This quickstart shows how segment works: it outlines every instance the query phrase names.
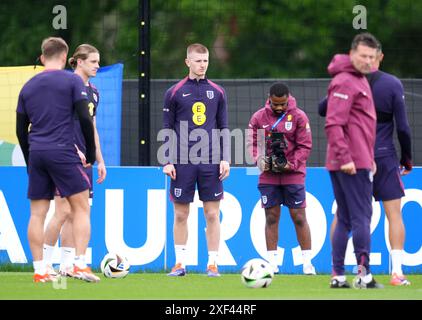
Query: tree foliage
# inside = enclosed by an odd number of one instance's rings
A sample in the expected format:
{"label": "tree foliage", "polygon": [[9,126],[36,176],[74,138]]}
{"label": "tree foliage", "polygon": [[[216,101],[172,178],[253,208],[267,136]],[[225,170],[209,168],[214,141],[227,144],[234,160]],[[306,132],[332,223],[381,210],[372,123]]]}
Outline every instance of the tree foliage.
{"label": "tree foliage", "polygon": [[[152,6],[152,70],[154,78],[178,78],[187,71],[183,63],[186,45],[193,42],[200,42],[211,48],[209,75],[218,78],[272,78],[327,77],[326,67],[334,54],[340,52],[347,53],[354,35],[363,31],[369,31],[376,35],[383,43],[385,58],[383,68],[403,77],[421,77],[422,67],[418,60],[422,42],[422,18],[422,2],[414,0],[380,0],[362,1],[344,0],[340,1],[320,0],[235,0],[229,1],[155,0]],[[352,9],[358,4],[365,6],[367,15],[367,30],[356,30],[353,26],[353,20],[356,16]]]}
{"label": "tree foliage", "polygon": [[[0,53],[1,66],[26,65],[34,64],[40,53],[40,46],[42,39],[51,36],[59,36],[66,40],[70,48],[70,55],[80,43],[90,43],[99,49],[101,54],[101,64],[105,65],[120,62],[126,63],[125,75],[134,77],[137,73],[137,52],[138,48],[137,35],[137,14],[138,2],[131,0],[89,0],[64,0],[60,1],[52,0],[19,1],[3,0],[0,3],[0,39],[2,46]],[[55,29],[52,23],[57,14],[53,14],[53,8],[59,4],[66,8],[67,18],[66,29]]]}
{"label": "tree foliage", "polygon": [[[152,78],[179,78],[187,72],[184,62],[186,46],[196,41],[205,44],[211,50],[209,76],[215,78],[272,78],[327,77],[326,67],[333,55],[338,52],[348,52],[351,40],[356,33],[366,30],[353,29],[354,6],[362,5],[367,9],[367,31],[371,32],[381,40],[385,55],[383,69],[402,77],[422,77],[420,54],[422,45],[422,0],[372,0],[368,1],[346,0],[339,1],[323,0],[150,0],[151,16],[151,66]],[[33,64],[40,53],[40,43],[43,38],[54,35],[63,37],[70,45],[70,52],[80,43],[91,43],[100,49],[102,65],[120,62],[125,63],[125,78],[136,78],[138,74],[138,31],[139,27],[138,10],[138,0],[62,0],[60,4],[67,7],[67,30],[56,30],[52,27],[53,7],[58,4],[56,0],[15,1],[1,0],[0,5],[0,40],[2,44],[0,59],[2,66]]]}

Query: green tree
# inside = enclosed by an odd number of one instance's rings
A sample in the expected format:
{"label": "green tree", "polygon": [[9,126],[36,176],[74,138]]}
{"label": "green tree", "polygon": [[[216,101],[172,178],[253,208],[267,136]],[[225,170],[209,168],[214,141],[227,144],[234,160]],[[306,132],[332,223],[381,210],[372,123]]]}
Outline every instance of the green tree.
{"label": "green tree", "polygon": [[[2,46],[0,53],[1,66],[26,65],[34,64],[36,59],[40,54],[40,44],[42,39],[49,36],[61,36],[68,42],[71,54],[78,44],[85,43],[91,43],[101,51],[101,64],[105,65],[120,62],[125,63],[125,77],[133,77],[137,76],[137,50],[138,46],[137,31],[138,0],[125,0],[121,1],[115,0],[64,0],[59,2],[54,0],[19,1],[4,0],[0,1],[0,24],[1,28],[0,39]],[[67,29],[54,29],[52,22],[56,15],[52,11],[57,4],[63,5],[67,12]]]}
{"label": "green tree", "polygon": [[[419,57],[422,45],[422,0],[372,0],[368,1],[346,0],[339,1],[319,0],[150,0],[151,16],[151,66],[152,78],[179,78],[187,72],[184,62],[186,46],[193,42],[202,42],[211,50],[209,74],[211,78],[272,78],[327,77],[326,68],[333,54],[348,51],[352,37],[361,30],[353,29],[353,6],[362,5],[367,9],[368,31],[372,32],[382,41],[385,54],[383,68],[401,77],[422,77],[422,68]],[[40,53],[40,41],[47,36],[61,36],[69,43],[71,52],[80,43],[93,43],[101,52],[101,65],[119,62],[125,63],[124,78],[138,78],[138,31],[138,0],[64,0],[59,3],[67,8],[67,30],[55,30],[52,25],[53,16],[52,9],[58,4],[58,0],[1,0],[0,5],[0,40],[2,44],[0,59],[2,66],[23,65],[33,64]]]}
{"label": "green tree", "polygon": [[[184,62],[186,45],[193,42],[200,42],[208,46],[211,52],[209,74],[212,78],[274,78],[327,77],[326,67],[335,53],[347,53],[354,34],[364,31],[373,32],[383,43],[386,58],[382,68],[401,77],[420,77],[422,73],[422,65],[418,62],[422,43],[422,2],[414,0],[379,0],[363,1],[345,0],[341,1],[319,0],[234,0],[230,1],[194,0],[154,0],[152,6],[152,36],[151,45],[153,78],[178,78],[187,71]],[[364,5],[367,11],[367,30],[355,30],[352,23],[355,16],[352,9],[357,5]]]}

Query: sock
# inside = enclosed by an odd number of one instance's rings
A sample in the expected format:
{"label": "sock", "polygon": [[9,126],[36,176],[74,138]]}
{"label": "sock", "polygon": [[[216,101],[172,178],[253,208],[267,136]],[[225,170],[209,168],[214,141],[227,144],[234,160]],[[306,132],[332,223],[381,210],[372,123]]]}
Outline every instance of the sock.
{"label": "sock", "polygon": [[268,250],[267,253],[267,260],[270,264],[271,265],[275,267],[278,267],[278,255],[277,250]]}
{"label": "sock", "polygon": [[46,265],[52,266],[52,259],[54,251],[55,246],[51,246],[47,244],[44,244],[43,247],[43,259]]}
{"label": "sock", "polygon": [[85,269],[87,266],[85,260],[85,256],[83,255],[79,255],[81,256],[75,256],[74,261],[75,266],[76,266],[80,269]]}
{"label": "sock", "polygon": [[267,260],[272,268],[274,273],[278,273],[279,271],[279,265],[278,267],[279,260],[278,251],[276,250],[267,250]]}
{"label": "sock", "polygon": [[311,250],[302,250],[303,263],[303,267],[306,267],[312,265],[311,260]]}
{"label": "sock", "polygon": [[218,251],[209,251],[208,254],[208,261],[207,265],[210,266],[208,265],[213,265],[217,266]]}
{"label": "sock", "polygon": [[68,268],[73,266],[75,254],[75,248],[69,247],[61,247],[61,254],[60,269]]}
{"label": "sock", "polygon": [[175,245],[176,265],[178,263],[180,263],[182,268],[185,268],[186,258],[186,245]]}
{"label": "sock", "polygon": [[362,278],[363,282],[367,283],[366,284],[372,281],[373,277],[371,273],[368,274],[363,277]]}
{"label": "sock", "polygon": [[391,249],[392,267],[392,273],[395,273],[399,275],[402,275],[402,254],[403,250],[393,249],[392,251]]}
{"label": "sock", "polygon": [[46,273],[46,266],[44,260],[39,260],[37,261],[33,261],[33,263],[34,273],[38,274],[43,275]]}

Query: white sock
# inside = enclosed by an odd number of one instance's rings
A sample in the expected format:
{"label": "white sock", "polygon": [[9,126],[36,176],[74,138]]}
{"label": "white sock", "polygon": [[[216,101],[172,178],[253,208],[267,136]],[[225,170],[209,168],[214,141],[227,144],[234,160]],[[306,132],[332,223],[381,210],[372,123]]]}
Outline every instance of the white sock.
{"label": "white sock", "polygon": [[303,264],[304,268],[305,267],[312,265],[311,260],[311,250],[302,250]]}
{"label": "white sock", "polygon": [[391,249],[392,267],[392,273],[395,273],[399,275],[402,275],[402,254],[403,250],[395,249],[393,249],[392,251]]}
{"label": "white sock", "polygon": [[372,281],[373,277],[371,273],[368,274],[363,277],[362,278],[362,279],[366,284]]}
{"label": "white sock", "polygon": [[278,273],[279,271],[279,260],[278,251],[276,250],[268,250],[267,253],[267,260],[272,268],[274,273]]}
{"label": "white sock", "polygon": [[36,261],[33,261],[33,263],[34,273],[42,275],[46,274],[46,266],[44,260],[40,260]]}
{"label": "white sock", "polygon": [[61,256],[60,267],[61,269],[66,268],[72,267],[74,262],[75,252],[75,248],[69,247],[61,247]]}
{"label": "white sock", "polygon": [[51,246],[47,244],[44,244],[43,247],[43,259],[46,265],[52,266],[52,259],[54,251],[55,246]]}
{"label": "white sock", "polygon": [[209,251],[208,254],[208,261],[207,265],[210,266],[208,265],[213,265],[217,266],[218,251]]}
{"label": "white sock", "polygon": [[182,268],[185,268],[186,258],[186,245],[175,245],[175,249],[176,263],[180,263]]}
{"label": "white sock", "polygon": [[85,260],[85,256],[83,255],[79,255],[81,256],[75,256],[74,261],[75,266],[76,266],[80,269],[85,269],[87,266]]}
{"label": "white sock", "polygon": [[277,250],[268,250],[267,253],[267,260],[270,264],[271,265],[275,267],[278,267],[278,254]]}

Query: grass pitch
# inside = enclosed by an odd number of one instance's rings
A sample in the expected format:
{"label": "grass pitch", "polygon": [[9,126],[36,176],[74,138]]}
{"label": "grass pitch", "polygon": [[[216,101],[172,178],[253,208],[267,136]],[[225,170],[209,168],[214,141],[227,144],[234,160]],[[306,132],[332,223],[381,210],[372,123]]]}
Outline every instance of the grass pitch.
{"label": "grass pitch", "polygon": [[[375,275],[376,280],[385,285],[384,289],[359,290],[353,289],[329,289],[330,275],[311,276],[295,275],[276,275],[268,288],[253,289],[247,288],[241,283],[240,274],[224,274],[219,278],[209,278],[203,274],[189,274],[184,277],[169,277],[162,273],[133,273],[122,279],[108,279],[101,275],[101,282],[96,284],[68,278],[55,288],[52,283],[32,283],[32,272],[0,272],[0,299],[28,299],[32,300],[65,299],[92,300],[102,299],[127,300],[139,299],[158,300],[257,300],[261,299],[270,300],[287,300],[306,299],[329,300],[347,300],[351,299],[366,300],[422,300],[422,275],[409,275],[408,278],[413,285],[406,287],[394,287],[389,284],[390,275]],[[352,283],[353,275],[349,275],[347,280]]]}

